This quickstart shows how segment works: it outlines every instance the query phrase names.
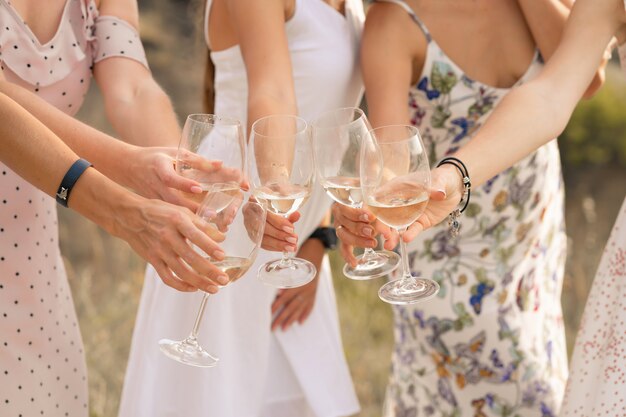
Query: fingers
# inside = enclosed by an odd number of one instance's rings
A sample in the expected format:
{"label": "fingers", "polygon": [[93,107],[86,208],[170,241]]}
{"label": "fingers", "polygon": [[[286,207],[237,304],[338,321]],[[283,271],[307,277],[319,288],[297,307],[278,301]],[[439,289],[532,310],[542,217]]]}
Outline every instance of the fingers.
{"label": "fingers", "polygon": [[291,220],[297,221],[300,217],[299,213],[293,213],[289,218],[285,218],[272,213],[267,213],[266,224],[262,243],[262,247],[267,250],[278,251],[284,251],[295,252],[297,247],[297,236],[294,232],[293,222]]}
{"label": "fingers", "polygon": [[[342,242],[353,246],[365,248],[375,248],[378,244],[377,240],[372,237],[364,237],[358,234],[352,232],[349,227],[347,227],[343,224],[337,225],[337,219],[335,222],[336,232],[337,236]],[[373,232],[374,228],[365,223]],[[357,226],[351,225],[351,227],[361,230]]]}
{"label": "fingers", "polygon": [[368,248],[372,248],[376,247],[378,242],[374,238],[376,231],[374,227],[368,222],[376,219],[372,214],[365,210],[360,209],[356,209],[334,203],[333,208],[334,222],[336,229],[337,236],[344,242],[352,246]]}
{"label": "fingers", "polygon": [[424,226],[418,221],[412,224],[403,235],[403,239],[406,243],[410,242],[420,233],[424,230]]}
{"label": "fingers", "polygon": [[194,292],[198,289],[182,281],[175,276],[163,261],[159,261],[152,264],[156,271],[159,276],[164,283],[170,287],[183,292]]}
{"label": "fingers", "polygon": [[306,312],[309,308],[309,304],[313,304],[310,295],[306,295],[299,292],[286,290],[278,295],[272,306],[272,314],[278,313],[272,323],[272,332],[279,327],[284,331],[288,329],[292,324],[302,318],[302,314]]}
{"label": "fingers", "polygon": [[342,241],[341,242],[339,248],[341,254],[344,260],[353,268],[357,266],[357,262],[356,258],[353,253],[353,246],[347,244]]}
{"label": "fingers", "polygon": [[[199,274],[193,270],[184,262],[181,259],[170,252],[171,253],[163,254],[162,256],[167,266],[175,275],[179,279],[183,281],[187,284],[204,291],[213,294],[217,293],[218,289],[219,289],[215,282],[208,277]],[[218,272],[222,272],[215,268]],[[205,260],[209,265],[211,264]]]}
{"label": "fingers", "polygon": [[187,150],[182,150],[181,148],[180,152],[179,159],[184,161],[190,168],[196,169],[207,173],[211,173],[216,171],[222,168],[222,161],[216,160],[210,160],[203,157]]}
{"label": "fingers", "polygon": [[[294,233],[287,233],[286,231],[278,229],[273,225],[267,221],[264,232],[263,243],[265,245],[264,249],[278,251],[283,251],[295,252],[297,243],[297,235]],[[284,230],[293,230],[293,228],[287,228]]]}

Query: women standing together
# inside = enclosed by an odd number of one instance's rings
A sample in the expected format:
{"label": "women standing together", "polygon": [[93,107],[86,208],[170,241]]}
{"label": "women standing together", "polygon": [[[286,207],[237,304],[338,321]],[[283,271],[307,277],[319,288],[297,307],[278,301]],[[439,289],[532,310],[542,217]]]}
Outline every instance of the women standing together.
{"label": "women standing together", "polygon": [[[558,415],[568,373],[560,304],[565,245],[562,186],[559,156],[547,109],[556,100],[566,116],[583,94],[592,94],[601,84],[600,58],[613,33],[624,32],[624,10],[619,0],[580,0],[561,46],[557,49],[571,4],[554,0],[507,0],[494,3],[420,0],[383,0],[371,5],[361,47],[361,60],[372,126],[409,123],[418,127],[432,163],[452,154],[467,163],[474,187],[458,239],[453,239],[439,223],[457,204],[461,195],[460,176],[450,165],[434,170],[434,198],[426,214],[407,232],[407,240],[427,228],[409,244],[412,273],[435,279],[442,288],[436,299],[418,305],[394,307],[396,341],[384,416],[432,416]],[[191,259],[173,266],[165,255],[151,258],[147,249],[135,245],[156,267],[148,267],[125,384],[120,416],[346,416],[359,410],[343,354],[329,267],[320,242],[309,238],[331,204],[319,188],[314,192],[294,230],[288,221],[269,229],[276,249],[294,249],[300,235],[299,255],[317,263],[319,276],[304,288],[274,291],[250,276],[223,290],[209,305],[202,333],[224,362],[207,372],[183,366],[162,356],[156,343],[162,336],[175,334],[196,312],[189,295],[172,291],[155,278],[156,271],[169,286],[186,291],[195,286],[215,292],[219,276],[210,264]],[[43,12],[28,1],[0,0],[2,90],[115,180],[136,189],[151,182],[147,178],[134,182],[114,164],[116,152],[128,152],[98,133],[64,117],[49,104],[70,115],[77,111],[93,68],[113,124],[125,140],[144,145],[173,145],[179,133],[169,101],[149,76],[136,31],[136,8],[128,0],[56,1]],[[239,118],[249,128],[254,120],[270,114],[298,114],[310,121],[325,111],[358,104],[362,88],[357,57],[363,15],[361,1],[273,0],[260,3],[241,0],[210,0],[206,2],[205,33],[215,68],[215,113]],[[2,170],[5,209],[0,216],[1,272],[0,300],[6,300],[2,335],[9,335],[0,356],[8,389],[0,414],[87,415],[86,382],[82,345],[57,245],[54,204],[6,168]],[[346,255],[365,234],[360,210],[336,208],[335,215]],[[167,186],[159,185],[143,193],[187,205]],[[166,150],[143,152],[165,177],[172,174],[164,165]],[[155,106],[158,122],[137,122],[148,106]],[[169,185],[189,191],[195,185],[175,178]],[[256,262],[258,266],[274,255],[265,252]],[[213,241],[203,241],[211,251],[218,249]]]}

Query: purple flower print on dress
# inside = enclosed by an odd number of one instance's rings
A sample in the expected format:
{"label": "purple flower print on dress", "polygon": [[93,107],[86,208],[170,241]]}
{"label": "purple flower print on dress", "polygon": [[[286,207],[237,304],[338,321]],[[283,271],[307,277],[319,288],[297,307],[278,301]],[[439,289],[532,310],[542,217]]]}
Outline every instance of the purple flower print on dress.
{"label": "purple flower print on dress", "polygon": [[446,257],[450,258],[460,256],[460,250],[457,243],[455,239],[451,238],[449,233],[446,231],[439,231],[434,237],[432,241],[431,251],[433,260],[440,260]]}

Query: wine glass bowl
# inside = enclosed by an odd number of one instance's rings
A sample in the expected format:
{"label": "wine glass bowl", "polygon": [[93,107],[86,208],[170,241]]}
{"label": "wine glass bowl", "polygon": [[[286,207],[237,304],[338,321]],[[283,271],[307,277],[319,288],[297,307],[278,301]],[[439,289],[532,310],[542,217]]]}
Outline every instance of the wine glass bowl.
{"label": "wine glass bowl", "polygon": [[417,128],[407,125],[394,125],[373,129],[362,145],[360,178],[365,203],[381,222],[397,230],[400,235],[400,246],[402,262],[402,277],[383,285],[379,291],[379,296],[382,300],[391,304],[405,305],[424,301],[435,296],[440,288],[434,280],[413,277],[409,269],[406,245],[402,238],[404,233],[424,212],[428,204],[430,192],[430,169],[428,159]]}
{"label": "wine glass bowl", "polygon": [[[198,203],[202,202],[209,188],[217,184],[222,184],[222,189],[227,189],[232,193],[239,189],[244,178],[245,158],[245,145],[242,125],[237,119],[209,114],[192,114],[187,117],[178,147],[175,165],[176,171],[182,176],[197,181],[201,185],[202,193],[197,194],[185,193],[186,197],[190,198]],[[208,160],[219,161],[219,165],[213,164]],[[199,159],[195,154],[207,159]]]}
{"label": "wine glass bowl", "polygon": [[[336,203],[355,208],[363,208],[363,195],[360,182],[360,150],[363,139],[369,134],[371,127],[363,111],[357,108],[350,107],[337,109],[324,113],[317,118],[313,124],[313,143],[317,175],[325,191]],[[357,265],[353,267],[347,263],[342,270],[346,277],[356,280],[365,280],[377,278],[389,274],[399,266],[400,258],[396,253],[389,251],[375,251],[370,248],[366,248],[363,254],[357,258]]]}
{"label": "wine glass bowl", "polygon": [[[254,196],[271,212],[286,218],[305,204],[311,193],[314,180],[314,163],[308,124],[300,117],[289,115],[271,115],[258,120],[252,125],[249,143],[248,171]],[[271,261],[262,265],[259,269],[258,276],[261,282],[277,288],[292,288],[304,285],[312,280],[318,272],[311,262],[298,258],[293,258],[289,252],[283,252],[283,257],[279,260]]]}
{"label": "wine glass bowl", "polygon": [[[221,201],[220,193],[209,190],[204,200],[197,211],[197,215],[220,230],[225,233],[225,240],[219,244],[225,254],[224,260],[211,260],[214,266],[218,268],[228,276],[229,281],[228,285],[236,281],[246,273],[255,260],[263,238],[266,216],[266,210],[261,204],[252,199],[250,194],[240,190],[234,194],[230,203],[217,212],[214,208],[216,199]],[[162,339],[159,343],[161,351],[170,358],[185,364],[198,367],[212,367],[218,364],[219,359],[202,347],[197,339],[205,308],[209,297],[209,293],[204,293],[192,330],[188,337],[180,341],[167,339]],[[197,249],[203,256],[209,257]]]}

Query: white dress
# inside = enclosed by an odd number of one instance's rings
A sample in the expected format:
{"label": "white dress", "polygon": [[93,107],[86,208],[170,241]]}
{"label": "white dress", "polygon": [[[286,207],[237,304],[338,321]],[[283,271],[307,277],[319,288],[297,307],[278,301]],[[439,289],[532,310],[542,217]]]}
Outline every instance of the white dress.
{"label": "white dress", "polygon": [[[202,345],[220,358],[219,365],[210,369],[192,368],[166,358],[158,349],[157,342],[162,338],[182,339],[189,333],[200,301],[200,294],[184,294],[164,286],[152,268],[148,269],[137,318],[121,402],[119,417],[335,417],[355,414],[359,408],[343,352],[329,264],[326,258],[321,269],[315,307],[304,325],[294,325],[287,331],[271,332],[271,304],[277,291],[260,283],[255,276],[259,265],[280,255],[275,252],[262,251],[247,275],[209,299],[199,338]],[[361,96],[362,83],[358,70],[358,43],[364,15],[361,0],[347,0],[345,18],[322,0],[296,0],[295,14],[285,25],[292,64],[299,114],[309,121],[329,109],[356,105]],[[239,46],[210,54],[216,68],[216,114],[235,117],[246,123],[247,93],[246,73]],[[302,211],[303,216],[295,227],[302,242],[318,225],[331,203],[319,185]]]}

